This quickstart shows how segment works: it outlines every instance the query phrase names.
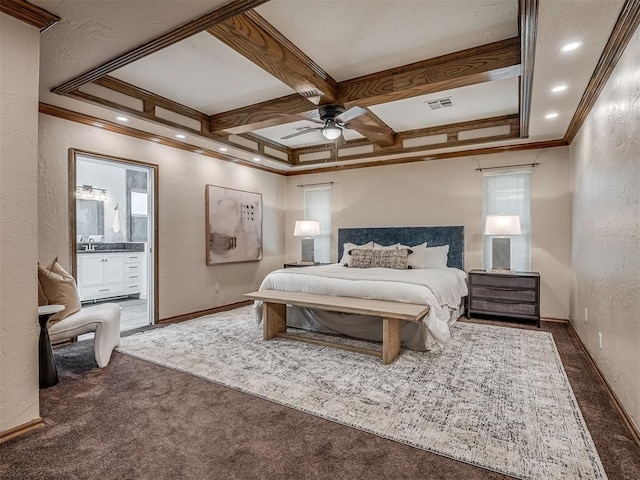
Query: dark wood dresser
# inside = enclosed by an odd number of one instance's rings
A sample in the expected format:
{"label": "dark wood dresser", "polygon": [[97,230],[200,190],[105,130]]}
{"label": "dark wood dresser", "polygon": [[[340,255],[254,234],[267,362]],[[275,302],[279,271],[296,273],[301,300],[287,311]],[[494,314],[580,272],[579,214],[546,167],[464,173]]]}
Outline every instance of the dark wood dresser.
{"label": "dark wood dresser", "polygon": [[469,294],[468,299],[467,318],[470,318],[473,313],[531,320],[535,321],[537,326],[540,327],[540,274],[536,272],[519,272],[499,273],[482,270],[472,270],[468,272]]}

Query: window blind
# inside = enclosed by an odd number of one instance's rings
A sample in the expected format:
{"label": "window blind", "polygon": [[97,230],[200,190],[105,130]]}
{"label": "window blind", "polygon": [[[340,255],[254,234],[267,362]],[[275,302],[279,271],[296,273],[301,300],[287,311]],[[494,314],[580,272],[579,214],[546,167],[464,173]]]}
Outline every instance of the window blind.
{"label": "window blind", "polygon": [[331,245],[331,187],[322,187],[320,188],[305,188],[304,193],[304,220],[317,220],[320,225],[320,234],[315,237],[314,258],[315,262],[330,263]]}
{"label": "window blind", "polygon": [[[484,180],[483,209],[483,229],[486,215],[519,215],[522,234],[518,236],[511,236],[511,269],[518,271],[530,271],[531,263],[531,175],[527,172],[515,173],[491,175],[485,175]],[[483,269],[492,269],[492,240],[495,236],[483,235]]]}

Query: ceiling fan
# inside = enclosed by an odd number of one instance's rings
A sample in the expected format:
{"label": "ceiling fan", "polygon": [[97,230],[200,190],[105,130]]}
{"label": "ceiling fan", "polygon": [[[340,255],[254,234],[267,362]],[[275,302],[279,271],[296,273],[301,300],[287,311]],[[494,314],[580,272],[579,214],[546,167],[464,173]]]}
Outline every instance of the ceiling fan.
{"label": "ceiling fan", "polygon": [[318,110],[308,116],[304,115],[290,114],[281,114],[287,117],[297,120],[304,120],[313,122],[323,125],[318,127],[306,129],[280,138],[283,139],[288,139],[319,130],[323,137],[329,140],[338,140],[341,136],[344,129],[352,129],[360,132],[383,133],[393,133],[391,128],[351,122],[351,120],[367,113],[366,109],[356,106],[352,107],[347,110],[341,105],[321,105]]}

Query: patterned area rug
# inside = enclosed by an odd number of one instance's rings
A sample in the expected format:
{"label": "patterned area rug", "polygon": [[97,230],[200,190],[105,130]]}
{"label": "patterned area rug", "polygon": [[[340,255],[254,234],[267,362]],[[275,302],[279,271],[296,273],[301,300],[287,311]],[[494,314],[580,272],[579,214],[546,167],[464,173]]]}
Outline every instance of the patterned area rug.
{"label": "patterned area rug", "polygon": [[[550,333],[482,325],[458,323],[452,328],[452,340],[441,353],[421,353],[404,350],[393,364],[384,367],[378,358],[350,352],[285,340],[262,341],[262,327],[255,324],[250,307],[239,309],[153,330],[123,338],[119,351],[151,362],[195,375],[223,385],[396,441],[488,469],[523,479],[606,479],[605,473],[570,386]],[[349,339],[350,344],[364,343]]]}

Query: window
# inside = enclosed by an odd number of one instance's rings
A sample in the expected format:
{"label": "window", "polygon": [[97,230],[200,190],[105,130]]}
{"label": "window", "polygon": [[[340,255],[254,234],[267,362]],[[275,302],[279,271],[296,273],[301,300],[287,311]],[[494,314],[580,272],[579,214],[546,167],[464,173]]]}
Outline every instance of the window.
{"label": "window", "polygon": [[320,234],[315,237],[314,258],[315,262],[330,263],[331,245],[331,187],[322,187],[320,188],[305,188],[304,195],[304,220],[317,220],[320,225]]}
{"label": "window", "polygon": [[[522,234],[518,236],[511,236],[511,269],[518,271],[529,271],[531,264],[531,214],[530,173],[513,173],[497,175],[485,175],[484,180],[483,211],[483,222],[487,215],[519,215]],[[489,270],[492,266],[492,236],[483,235],[483,268]]]}

